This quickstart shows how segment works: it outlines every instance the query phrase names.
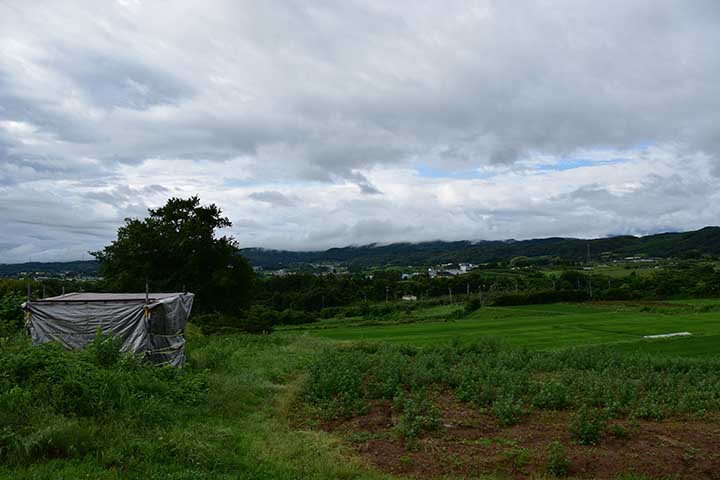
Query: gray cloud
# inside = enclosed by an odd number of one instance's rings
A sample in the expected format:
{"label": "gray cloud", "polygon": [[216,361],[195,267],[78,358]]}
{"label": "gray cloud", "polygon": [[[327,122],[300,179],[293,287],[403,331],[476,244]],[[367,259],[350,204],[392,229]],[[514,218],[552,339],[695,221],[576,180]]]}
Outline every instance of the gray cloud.
{"label": "gray cloud", "polygon": [[248,195],[251,199],[261,202],[267,203],[271,205],[278,206],[290,207],[295,205],[295,201],[292,200],[286,196],[279,192],[275,191],[263,191],[261,192],[255,192]]}
{"label": "gray cloud", "polygon": [[[87,228],[111,239],[119,218],[142,213],[171,195],[202,193],[244,220],[243,240],[293,248],[368,240],[502,237],[530,235],[589,234],[718,223],[709,201],[716,197],[709,179],[720,177],[720,37],[720,6],[713,0],[680,3],[670,0],[525,2],[521,5],[498,1],[425,3],[373,1],[319,4],[274,0],[266,2],[153,2],[0,4],[0,194],[16,199],[2,204],[0,261],[24,258],[26,250],[74,256],[88,244],[77,229]],[[573,187],[536,193],[543,178],[531,163],[539,155],[561,162],[589,153],[597,162],[628,152],[645,166],[622,183],[605,173],[589,180],[578,170]],[[469,203],[476,194],[456,175],[439,188],[434,175],[420,181],[405,173],[420,166],[443,172],[479,171],[498,176],[493,185],[474,185],[503,195],[511,187],[517,200],[530,197],[532,205],[462,205],[464,198],[448,193],[457,189]],[[282,216],[265,208],[243,211],[247,200],[293,209]],[[695,158],[705,177],[688,176],[686,158]],[[329,212],[340,212],[332,229],[322,223]],[[53,231],[57,245],[49,245],[41,225]],[[65,212],[79,212],[63,223]],[[587,212],[607,220],[594,222]],[[35,223],[16,223],[21,216]],[[393,180],[402,171],[402,185]]]}

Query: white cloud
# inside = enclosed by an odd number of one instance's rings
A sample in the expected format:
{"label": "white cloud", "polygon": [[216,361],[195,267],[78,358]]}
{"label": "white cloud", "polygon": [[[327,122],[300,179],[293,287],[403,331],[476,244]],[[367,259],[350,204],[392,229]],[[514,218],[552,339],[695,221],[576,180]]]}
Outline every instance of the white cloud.
{"label": "white cloud", "polygon": [[720,8],[713,0],[679,4],[675,1],[515,3],[495,1],[427,3],[369,1],[318,5],[280,0],[265,2],[150,2],[1,4],[0,13],[0,261],[24,261],[28,251],[42,257],[75,258],[108,242],[125,216],[142,215],[146,207],[160,205],[168,196],[196,194],[223,207],[236,225],[234,232],[243,245],[317,249],[342,244],[409,240],[577,235],[584,236],[690,228],[719,223],[714,185],[720,177],[720,59],[715,50],[720,41]]}

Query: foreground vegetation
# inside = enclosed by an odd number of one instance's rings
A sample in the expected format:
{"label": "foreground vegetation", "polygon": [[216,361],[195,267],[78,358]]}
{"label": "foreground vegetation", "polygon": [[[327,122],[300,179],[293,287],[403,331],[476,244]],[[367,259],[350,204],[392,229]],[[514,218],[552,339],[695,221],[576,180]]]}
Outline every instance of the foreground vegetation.
{"label": "foreground vegetation", "polygon": [[[0,279],[0,478],[285,479],[387,478],[390,474],[500,478],[550,475],[613,478],[623,473],[715,478],[720,470],[720,408],[719,311],[720,277],[715,258],[698,251],[645,268],[573,266],[550,258],[515,257],[508,263],[487,264],[469,274],[432,279],[427,275],[403,275],[395,268],[344,275],[256,278],[232,237],[217,237],[215,231],[230,224],[215,205],[201,206],[198,198],[173,199],[143,220],[128,219],[113,243],[98,252],[103,281]],[[151,366],[121,353],[115,340],[99,337],[84,351],[68,352],[55,345],[32,347],[23,332],[22,301],[77,290],[103,291],[144,290],[146,280],[156,290],[196,292],[194,323],[186,332],[188,363],[184,370]],[[692,337],[662,341],[642,340],[643,335],[691,331]],[[702,242],[718,233],[714,229],[695,232]],[[411,293],[420,301],[397,301]]]}
{"label": "foreground vegetation", "polygon": [[[710,430],[720,419],[720,363],[712,333],[717,327],[717,300],[653,304],[563,304],[483,308],[467,311],[463,303],[376,312],[374,320],[341,316],[267,335],[228,334],[204,335],[193,325],[188,330],[188,366],[183,370],[152,367],[118,353],[116,345],[101,337],[86,351],[68,352],[51,345],[33,348],[22,334],[13,334],[0,342],[0,478],[319,478],[384,478],[387,474],[490,475],[494,478],[541,475],[614,476],[630,472],[656,477],[640,460],[629,458],[621,469],[599,461],[607,470],[599,472],[589,458],[611,458],[648,449],[649,439],[668,438],[682,446],[681,451],[652,451],[659,458],[693,457],[682,472],[675,464],[656,464],[670,472],[703,477],[702,469],[716,461],[704,442],[716,440]],[[638,340],[650,327],[654,332],[693,330],[695,337],[658,341]],[[690,429],[707,440],[688,438]],[[647,349],[659,348],[661,355],[647,355]],[[674,345],[690,345],[673,353]],[[581,346],[605,342],[606,346]]]}
{"label": "foreground vegetation", "polygon": [[277,337],[240,335],[207,337],[191,333],[188,368],[181,371],[144,365],[122,355],[102,341],[83,352],[67,352],[53,346],[31,347],[26,339],[17,337],[0,343],[0,478],[29,479],[47,478],[230,479],[362,478],[371,476],[343,454],[344,449],[333,437],[315,432],[290,430],[285,413],[296,389],[299,372],[318,348],[316,342]]}
{"label": "foreground vegetation", "polygon": [[464,345],[458,343],[423,347],[377,343],[356,343],[328,348],[312,362],[303,394],[305,415],[344,438],[375,463],[392,472],[415,475],[440,475],[475,476],[492,472],[503,478],[577,475],[583,478],[614,478],[631,473],[640,478],[713,478],[720,460],[717,450],[720,403],[720,359],[677,359],[620,354],[598,347],[547,352],[511,347],[495,341],[483,340]]}
{"label": "foreground vegetation", "polygon": [[600,409],[604,418],[639,418],[659,420],[668,416],[689,415],[703,415],[720,410],[720,359],[676,359],[631,355],[619,355],[604,348],[570,349],[554,352],[542,352],[507,346],[497,342],[485,340],[464,345],[458,344],[432,346],[424,348],[371,343],[326,349],[311,365],[305,398],[325,417],[350,416],[366,411],[372,399],[403,400],[433,389],[453,392],[458,399],[469,402],[478,407],[491,409],[502,423],[508,425],[519,422],[534,409]]}

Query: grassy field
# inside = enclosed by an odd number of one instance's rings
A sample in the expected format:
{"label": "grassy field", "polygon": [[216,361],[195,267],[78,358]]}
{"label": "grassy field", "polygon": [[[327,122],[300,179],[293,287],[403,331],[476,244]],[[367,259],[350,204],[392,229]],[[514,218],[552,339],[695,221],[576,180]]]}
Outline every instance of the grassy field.
{"label": "grassy field", "polygon": [[[278,336],[229,335],[212,337],[193,336],[190,340],[189,364],[183,375],[182,385],[204,385],[190,402],[176,398],[167,388],[178,382],[160,371],[130,368],[122,363],[102,366],[80,353],[41,349],[29,346],[26,339],[0,342],[0,356],[4,361],[0,375],[0,478],[5,479],[226,479],[292,479],[383,478],[362,467],[336,437],[320,432],[289,428],[287,413],[298,389],[305,363],[315,356],[325,342]],[[77,385],[77,380],[87,384],[93,395],[86,398],[89,408],[83,408],[79,401],[57,402],[57,394]],[[126,408],[117,400],[112,407],[107,402],[120,396],[132,403]],[[106,398],[103,392],[114,385],[123,387]],[[23,398],[25,415],[20,410],[18,400]]]}
{"label": "grassy field", "polygon": [[[477,478],[543,477],[552,462],[553,442],[561,441],[577,475],[597,473],[592,457],[611,472],[617,455],[637,455],[668,437],[684,444],[679,452],[658,449],[652,453],[675,463],[677,455],[696,459],[688,471],[696,473],[720,460],[709,452],[714,430],[719,409],[720,300],[647,303],[554,304],[511,307],[485,307],[461,318],[461,305],[435,306],[380,318],[337,318],[264,336],[234,335],[204,336],[192,328],[188,335],[188,367],[181,372],[160,370],[90,353],[31,347],[23,337],[0,340],[0,478],[26,479],[125,478],[160,479],[276,479],[395,478],[427,471]],[[578,423],[585,429],[602,428],[598,446],[583,446],[571,426]],[[692,337],[663,340],[642,340],[642,335],[690,330]],[[652,468],[677,468],[676,464],[641,465],[644,476],[625,478],[655,478]],[[603,344],[608,348],[573,348]]]}
{"label": "grassy field", "polygon": [[[344,319],[321,324],[304,330],[307,334],[338,340],[376,340],[417,345],[446,343],[456,339],[465,342],[482,337],[498,337],[511,344],[539,349],[553,349],[573,346],[607,344],[621,351],[637,350],[652,353],[689,356],[720,355],[720,299],[651,304],[616,303],[535,305],[511,307],[485,307],[462,319],[454,319],[454,312],[462,308],[450,306],[432,307],[427,315],[422,312],[414,312],[393,323],[364,325],[360,319]],[[677,332],[690,331],[694,337],[663,340],[644,340],[642,336]]]}
{"label": "grassy field", "polygon": [[[637,276],[651,276],[663,267],[655,268],[656,265],[652,264],[620,264],[622,265],[613,264],[609,265],[599,266],[595,266],[590,270],[584,272],[588,273],[599,274],[616,279],[620,279],[628,276],[634,273]],[[560,269],[544,269],[542,270],[545,275],[558,277],[565,271]]]}

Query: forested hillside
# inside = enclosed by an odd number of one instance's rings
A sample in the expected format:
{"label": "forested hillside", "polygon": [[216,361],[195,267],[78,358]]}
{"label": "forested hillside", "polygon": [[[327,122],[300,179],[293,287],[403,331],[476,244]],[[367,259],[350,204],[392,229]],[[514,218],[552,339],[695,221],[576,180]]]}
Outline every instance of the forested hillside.
{"label": "forested hillside", "polygon": [[30,262],[15,264],[0,264],[0,277],[9,277],[24,276],[24,274],[35,276],[43,276],[43,274],[50,276],[96,276],[99,270],[99,263],[96,261],[82,261],[61,262]]}
{"label": "forested hillside", "polygon": [[401,243],[386,245],[351,246],[315,252],[297,252],[251,248],[243,249],[242,253],[252,265],[267,268],[279,268],[306,263],[334,262],[357,266],[400,265],[429,265],[450,262],[466,262],[479,263],[505,261],[518,256],[536,257],[541,256],[555,256],[565,261],[575,262],[587,259],[589,245],[591,258],[597,261],[604,254],[619,257],[638,255],[653,257],[682,257],[720,254],[720,227],[706,227],[696,231],[676,233],[665,233],[641,237],[621,236],[596,239],[551,238],[527,240],[485,241],[474,242],[468,241],[445,242]]}
{"label": "forested hillside", "polygon": [[[705,255],[720,256],[720,227],[706,227],[697,231],[659,234],[641,237],[621,236],[596,239],[552,238],[524,240],[486,241],[459,241],[449,242],[439,241],[416,243],[398,243],[387,245],[350,246],[320,251],[309,252],[247,248],[241,250],[243,255],[253,266],[274,269],[313,263],[333,262],[358,267],[415,265],[432,265],[450,262],[464,262],[479,263],[508,261],[517,256],[538,257],[558,257],[560,261],[577,262],[587,260],[589,245],[591,260],[596,261],[606,258],[640,255],[659,258],[676,257],[690,258]],[[95,261],[75,261],[71,262],[33,262],[18,264],[0,264],[0,277],[20,276],[24,272],[37,275],[44,273],[55,276],[63,274],[92,276],[97,274],[100,265]]]}

